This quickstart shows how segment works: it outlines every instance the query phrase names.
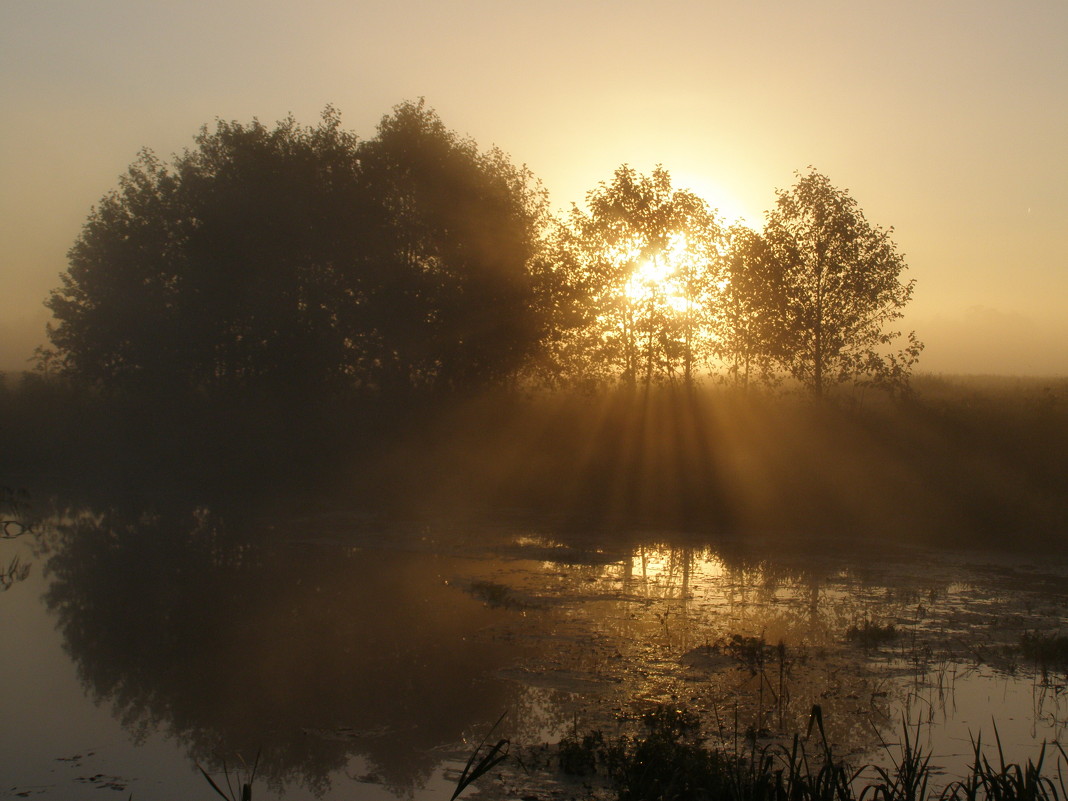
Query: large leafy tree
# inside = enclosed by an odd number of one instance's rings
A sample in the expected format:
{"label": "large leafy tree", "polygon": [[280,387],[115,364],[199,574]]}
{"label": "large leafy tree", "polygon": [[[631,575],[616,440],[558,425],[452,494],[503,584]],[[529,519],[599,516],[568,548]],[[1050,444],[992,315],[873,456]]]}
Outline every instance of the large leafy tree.
{"label": "large leafy tree", "polygon": [[513,378],[543,337],[545,320],[534,298],[533,260],[539,252],[547,219],[547,195],[527,169],[514,166],[499,149],[481,153],[474,142],[447,130],[435,113],[421,103],[404,103],[381,121],[377,137],[359,148],[362,175],[371,203],[371,234],[365,254],[369,289],[368,354],[373,356],[379,380],[384,386],[407,389],[429,386],[445,389],[500,383]]}
{"label": "large leafy tree", "polygon": [[783,366],[818,397],[832,385],[851,380],[903,386],[922,346],[911,333],[904,347],[895,348],[901,334],[892,327],[913,294],[914,282],[900,280],[907,266],[891,237],[891,232],[870,224],[849,192],[834,187],[827,177],[813,170],[801,176],[791,189],[777,191],[777,204],[768,216],[764,234],[766,257],[771,259],[781,288],[780,305],[773,318],[779,325],[776,349]]}
{"label": "large leafy tree", "polygon": [[339,381],[351,373],[353,340],[341,324],[343,308],[354,301],[339,280],[339,267],[352,261],[361,238],[355,137],[342,131],[337,113],[328,108],[317,128],[303,128],[290,117],[271,129],[256,121],[249,124],[221,121],[197,135],[195,147],[177,156],[169,167],[146,150],[94,210],[69,254],[69,269],[47,303],[56,318],[49,335],[65,372],[104,385],[227,386],[269,383],[292,386]]}
{"label": "large leafy tree", "polygon": [[558,260],[569,276],[568,284],[577,287],[583,313],[571,329],[571,339],[578,341],[593,374],[615,376],[630,384],[676,379],[692,382],[697,364],[707,353],[709,315],[720,265],[722,233],[712,209],[690,191],[672,188],[669,172],[658,166],[648,177],[623,164],[610,180],[588,193],[585,208],[573,205],[558,239]]}
{"label": "large leafy tree", "polygon": [[356,386],[382,391],[427,387],[455,388],[503,381],[514,373],[542,334],[531,296],[530,261],[539,244],[545,197],[526,171],[513,167],[500,151],[481,153],[473,143],[450,132],[422,102],[402,104],[382,120],[375,138],[362,142],[342,128],[337,113],[328,107],[317,127],[301,127],[291,117],[271,129],[259,123],[219,122],[169,165],[145,151],[92,213],[70,253],[69,269],[47,303],[54,313],[51,359],[69,374],[103,384],[224,388],[255,386],[312,394],[323,386]]}
{"label": "large leafy tree", "polygon": [[51,342],[66,373],[107,384],[214,386],[269,382],[287,387],[338,381],[351,375],[353,341],[341,324],[343,307],[351,301],[339,280],[341,265],[352,261],[361,238],[355,137],[342,130],[336,112],[328,108],[317,127],[301,127],[290,117],[271,129],[260,123],[218,122],[214,129],[203,127],[193,147],[167,164],[145,151],[94,210],[69,255],[69,268],[47,302],[56,320],[50,329]]}

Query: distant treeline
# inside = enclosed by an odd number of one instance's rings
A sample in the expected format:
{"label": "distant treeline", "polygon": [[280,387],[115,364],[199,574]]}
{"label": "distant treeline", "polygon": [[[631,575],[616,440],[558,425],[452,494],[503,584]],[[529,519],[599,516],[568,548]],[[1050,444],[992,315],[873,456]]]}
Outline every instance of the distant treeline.
{"label": "distant treeline", "polygon": [[422,101],[402,104],[382,119],[374,138],[362,139],[343,128],[337,111],[328,107],[314,128],[287,118],[273,127],[222,121],[202,129],[193,146],[167,163],[145,150],[91,214],[69,254],[69,268],[47,302],[55,317],[38,363],[43,370],[106,389],[192,390],[217,396],[247,390],[313,397],[338,391],[394,399],[508,386],[591,387],[695,383],[710,376],[736,385],[790,379],[819,395],[842,383],[903,389],[923,345],[893,328],[914,289],[888,230],[869,224],[854,199],[815,170],[797,176],[796,186],[780,191],[762,232],[726,224],[693,192],[673,188],[666,169],[644,176],[624,165],[569,212],[553,216],[538,180],[498,150],[485,151],[449,129]]}

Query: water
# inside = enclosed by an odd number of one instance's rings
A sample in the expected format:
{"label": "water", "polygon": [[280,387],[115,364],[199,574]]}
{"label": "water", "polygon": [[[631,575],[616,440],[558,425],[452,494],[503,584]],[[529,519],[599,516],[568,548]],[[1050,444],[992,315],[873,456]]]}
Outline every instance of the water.
{"label": "water", "polygon": [[[554,742],[571,731],[631,732],[641,712],[661,702],[699,710],[709,736],[735,748],[806,730],[811,707],[818,703],[836,752],[862,761],[885,758],[906,723],[949,777],[969,763],[974,735],[992,744],[995,724],[1007,758],[1025,759],[1062,735],[1068,712],[1064,677],[1028,666],[1016,647],[1023,632],[1063,632],[1068,611],[1068,568],[1052,560],[839,545],[818,555],[767,538],[685,546],[671,533],[650,532],[623,538],[565,534],[529,521],[476,526],[406,523],[342,514],[239,523],[202,509],[164,515],[69,512],[41,523],[34,534],[0,541],[0,569],[17,557],[23,570],[0,595],[2,717],[0,797],[183,799],[214,796],[196,765],[223,781],[223,759],[233,779],[260,754],[254,798],[448,798],[466,756],[505,712],[489,740],[506,737],[529,770],[504,765],[483,788],[486,793],[544,794],[564,779],[543,768]],[[848,636],[865,628],[894,634],[878,644]]]}

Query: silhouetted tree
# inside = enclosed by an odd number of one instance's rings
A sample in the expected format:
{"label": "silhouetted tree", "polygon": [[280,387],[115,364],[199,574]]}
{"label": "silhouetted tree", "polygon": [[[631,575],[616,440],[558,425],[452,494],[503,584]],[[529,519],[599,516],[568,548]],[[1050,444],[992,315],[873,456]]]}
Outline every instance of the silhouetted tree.
{"label": "silhouetted tree", "polygon": [[781,344],[777,336],[783,326],[780,318],[785,306],[780,272],[776,271],[766,240],[758,233],[744,226],[731,226],[723,277],[717,297],[714,352],[725,368],[728,382],[747,388],[753,378],[766,383],[774,382],[777,357],[781,356]]}
{"label": "silhouetted tree", "polygon": [[341,130],[338,113],[328,108],[317,128],[302,128],[290,117],[271,130],[260,123],[217,122],[214,130],[203,127],[193,148],[176,157],[170,168],[145,150],[112,191],[97,205],[69,254],[70,268],[47,303],[56,320],[49,333],[65,373],[106,384],[191,385],[245,385],[267,381],[282,386],[334,383],[351,374],[354,342],[341,325],[342,309],[354,302],[338,279],[338,265],[351,261],[359,244],[360,202],[355,137]]}
{"label": "silhouetted tree", "polygon": [[672,189],[669,173],[659,166],[647,177],[624,165],[617,169],[610,183],[603,183],[587,194],[586,210],[573,205],[558,241],[559,259],[585,299],[584,320],[574,328],[570,337],[579,339],[587,360],[601,372],[616,373],[628,384],[679,377],[692,382],[695,363],[707,352],[702,339],[708,335],[708,318],[719,268],[721,233],[713,212],[705,202],[687,190]]}
{"label": "silhouetted tree", "polygon": [[778,315],[780,358],[785,368],[819,397],[830,385],[850,380],[903,385],[923,345],[911,333],[904,348],[887,353],[901,334],[887,327],[900,317],[913,292],[914,282],[901,283],[900,276],[907,266],[889,235],[893,232],[870,225],[855,200],[848,193],[833,186],[825,175],[811,170],[790,189],[777,191],[777,204],[769,214],[763,237],[782,285],[782,307]]}
{"label": "silhouetted tree", "polygon": [[457,137],[422,102],[402,104],[381,121],[376,138],[362,142],[341,128],[338,112],[328,107],[317,127],[302,127],[289,117],[271,130],[259,123],[217,122],[213,131],[203,127],[194,148],[176,157],[169,167],[146,150],[95,209],[70,253],[70,268],[47,302],[56,317],[49,334],[54,350],[43,355],[70,375],[107,385],[265,388],[312,395],[324,387],[355,386],[380,391],[420,387],[453,389],[499,382],[514,374],[543,334],[531,300],[530,260],[538,247],[546,200],[528,172],[514,167],[500,151],[480,153],[473,142]]}
{"label": "silhouetted tree", "polygon": [[513,377],[541,340],[545,323],[535,302],[531,263],[538,252],[547,218],[546,194],[527,169],[515,167],[499,149],[481,153],[474,142],[446,129],[438,117],[421,102],[402,104],[381,121],[377,136],[358,149],[363,179],[372,203],[371,234],[366,253],[367,274],[360,277],[368,285],[367,354],[374,360],[376,380],[392,390],[425,387],[448,389],[499,383]]}

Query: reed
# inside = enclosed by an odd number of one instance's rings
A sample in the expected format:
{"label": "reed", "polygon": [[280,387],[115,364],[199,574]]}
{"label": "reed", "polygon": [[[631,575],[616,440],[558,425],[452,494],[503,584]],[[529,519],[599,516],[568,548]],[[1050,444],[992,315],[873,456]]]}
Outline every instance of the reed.
{"label": "reed", "polygon": [[812,708],[805,736],[794,734],[789,746],[773,743],[759,748],[751,739],[748,752],[705,744],[699,733],[700,725],[693,713],[661,706],[644,716],[645,735],[606,740],[599,731],[579,739],[576,734],[560,741],[560,770],[586,776],[596,773],[607,779],[619,801],[891,801],[1068,801],[1064,773],[1068,768],[1068,755],[1059,744],[1054,777],[1050,775],[1045,744],[1036,758],[1022,764],[1007,762],[995,727],[996,757],[993,761],[984,754],[980,737],[973,740],[974,759],[966,776],[936,791],[933,778],[939,772],[919,742],[919,726],[904,725],[899,753],[884,744],[891,759],[892,767],[873,766],[851,767],[847,761],[837,758],[825,734],[821,707]]}
{"label": "reed", "polygon": [[[231,774],[224,757],[222,765],[227,790],[224,792],[207,771],[197,763],[197,767],[207,781],[217,794],[227,801],[251,801],[252,794],[251,787],[256,775],[260,757],[259,751],[250,769],[242,758],[242,768],[235,773],[234,781],[231,781]],[[243,772],[244,780],[240,777]]]}

